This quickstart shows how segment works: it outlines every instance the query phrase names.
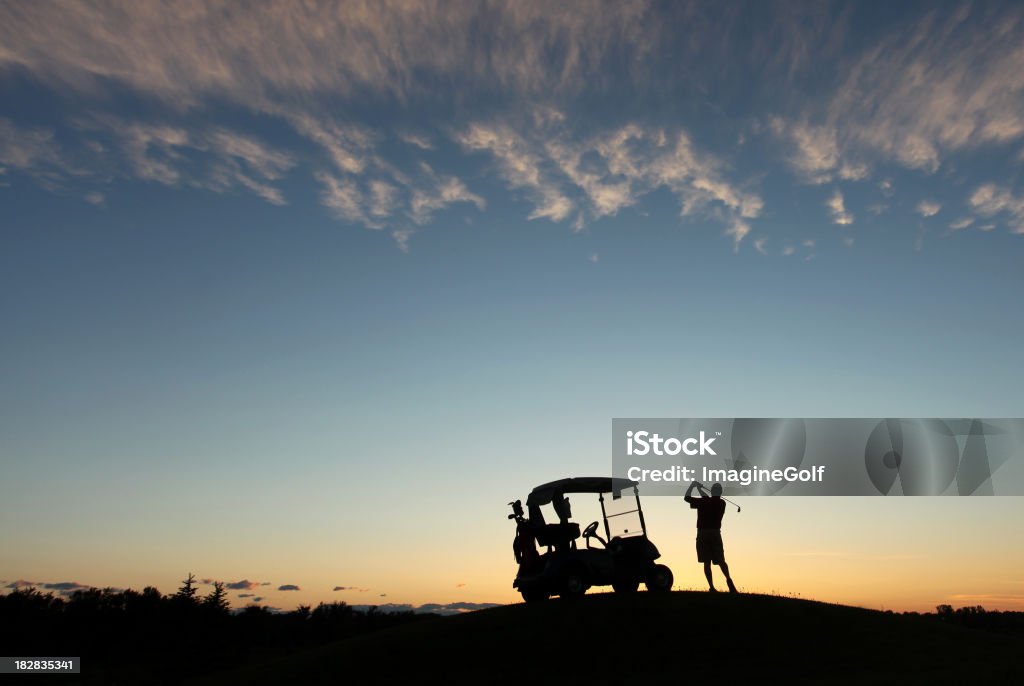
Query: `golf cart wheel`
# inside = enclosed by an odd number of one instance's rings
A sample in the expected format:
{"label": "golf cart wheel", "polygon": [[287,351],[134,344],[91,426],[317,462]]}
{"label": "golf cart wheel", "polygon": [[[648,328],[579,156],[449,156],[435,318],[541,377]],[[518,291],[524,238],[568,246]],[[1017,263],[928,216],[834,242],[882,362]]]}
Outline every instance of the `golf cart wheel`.
{"label": "golf cart wheel", "polygon": [[624,594],[629,594],[634,593],[638,590],[639,580],[632,580],[628,581],[621,581],[613,583],[612,586],[615,593]]}
{"label": "golf cart wheel", "polygon": [[564,598],[572,598],[584,596],[589,586],[583,574],[577,571],[571,571],[564,578],[561,596]]}
{"label": "golf cart wheel", "polygon": [[649,592],[666,592],[670,591],[674,580],[671,570],[665,565],[659,564],[653,566],[646,580],[646,586]]}
{"label": "golf cart wheel", "polygon": [[532,589],[528,590],[524,589],[520,591],[525,603],[536,603],[548,600],[549,594],[546,590],[540,589]]}

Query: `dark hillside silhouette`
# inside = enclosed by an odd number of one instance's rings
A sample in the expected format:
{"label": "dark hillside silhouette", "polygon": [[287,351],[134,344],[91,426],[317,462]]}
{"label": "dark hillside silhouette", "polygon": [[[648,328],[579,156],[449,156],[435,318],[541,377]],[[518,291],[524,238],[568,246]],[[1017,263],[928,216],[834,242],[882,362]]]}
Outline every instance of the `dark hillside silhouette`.
{"label": "dark hillside silhouette", "polygon": [[533,605],[516,604],[451,617],[357,609],[339,602],[280,613],[255,605],[231,612],[226,605],[225,588],[215,585],[204,597],[190,574],[177,592],[166,596],[150,586],[142,590],[91,589],[75,591],[68,599],[26,588],[0,596],[0,641],[7,655],[81,655],[84,669],[81,677],[59,676],[61,683],[335,683],[351,680],[350,665],[372,665],[370,683],[409,683],[431,672],[447,683],[521,683],[544,674],[561,683],[627,683],[676,681],[682,669],[696,680],[726,675],[742,683],[785,676],[787,683],[933,683],[1020,682],[1020,655],[1024,648],[1024,613],[938,606],[936,613],[891,613],[773,596],[695,592],[600,594]]}
{"label": "dark hillside silhouette", "polygon": [[1017,632],[984,631],[956,625],[933,614],[898,614],[789,598],[751,594],[713,594],[702,592],[600,594],[536,604],[519,604],[402,626],[321,646],[273,661],[257,661],[241,669],[209,675],[190,684],[334,684],[352,681],[349,665],[359,663],[372,667],[360,683],[409,684],[431,679],[446,684],[651,684],[720,681],[727,683],[908,684],[1021,683],[1024,667],[1018,657],[1024,648],[1023,613],[985,613],[1016,618]]}

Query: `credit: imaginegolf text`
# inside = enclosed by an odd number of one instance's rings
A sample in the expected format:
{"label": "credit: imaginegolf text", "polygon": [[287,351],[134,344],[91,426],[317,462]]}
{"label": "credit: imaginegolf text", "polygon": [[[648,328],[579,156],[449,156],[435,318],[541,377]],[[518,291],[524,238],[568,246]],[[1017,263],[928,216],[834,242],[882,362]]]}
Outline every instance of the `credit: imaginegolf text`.
{"label": "credit: imaginegolf text", "polygon": [[707,483],[719,483],[746,486],[756,483],[781,482],[824,482],[825,465],[819,465],[806,469],[791,467],[783,469],[760,469],[756,468],[732,469],[720,469],[701,467],[699,471],[692,467],[674,465],[665,469],[646,469],[636,466],[630,467],[627,471],[627,478],[640,482],[673,482],[686,483],[697,480]]}

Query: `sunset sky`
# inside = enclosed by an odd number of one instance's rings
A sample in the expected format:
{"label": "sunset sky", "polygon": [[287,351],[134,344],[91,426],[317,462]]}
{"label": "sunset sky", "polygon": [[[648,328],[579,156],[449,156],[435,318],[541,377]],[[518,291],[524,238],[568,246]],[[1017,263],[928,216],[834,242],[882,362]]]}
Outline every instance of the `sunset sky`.
{"label": "sunset sky", "polygon": [[[232,583],[233,605],[258,601],[282,609],[319,601],[463,607],[517,601],[507,503],[552,478],[610,472],[612,417],[1023,417],[1024,155],[1024,7],[1017,3],[279,2],[5,2],[0,9],[0,586],[176,588],[187,573]],[[1024,610],[1024,498],[758,498],[725,515],[727,559],[741,588],[894,610],[928,610],[940,603]],[[651,535],[682,588],[703,588],[691,511],[678,499],[654,496],[645,503]],[[586,525],[592,504],[577,495],[573,514]]]}

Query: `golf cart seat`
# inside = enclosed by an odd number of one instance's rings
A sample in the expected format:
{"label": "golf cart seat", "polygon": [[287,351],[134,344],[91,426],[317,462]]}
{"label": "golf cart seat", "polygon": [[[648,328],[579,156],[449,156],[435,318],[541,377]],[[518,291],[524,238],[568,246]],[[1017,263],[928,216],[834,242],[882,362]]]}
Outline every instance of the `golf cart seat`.
{"label": "golf cart seat", "polygon": [[547,524],[537,527],[535,532],[537,543],[543,546],[550,546],[557,547],[569,544],[581,536],[580,528],[578,523],[571,522],[569,523]]}

